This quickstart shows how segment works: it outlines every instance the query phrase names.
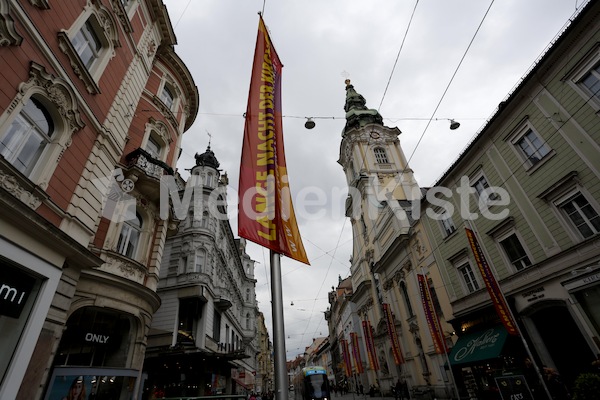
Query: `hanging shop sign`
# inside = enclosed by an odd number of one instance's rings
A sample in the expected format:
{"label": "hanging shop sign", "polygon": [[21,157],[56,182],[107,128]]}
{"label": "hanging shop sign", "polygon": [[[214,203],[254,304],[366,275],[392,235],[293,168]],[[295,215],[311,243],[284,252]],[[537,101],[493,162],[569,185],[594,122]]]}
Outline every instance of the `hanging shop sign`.
{"label": "hanging shop sign", "polygon": [[499,356],[502,350],[508,334],[502,325],[482,331],[479,331],[459,337],[457,342],[452,349],[450,356],[450,360],[453,365],[469,363],[495,358]]}

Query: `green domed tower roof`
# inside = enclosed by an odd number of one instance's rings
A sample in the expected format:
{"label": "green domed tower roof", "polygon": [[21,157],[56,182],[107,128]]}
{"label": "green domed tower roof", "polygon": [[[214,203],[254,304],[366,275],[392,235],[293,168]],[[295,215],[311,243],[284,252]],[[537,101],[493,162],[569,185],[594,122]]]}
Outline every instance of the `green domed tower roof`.
{"label": "green domed tower roof", "polygon": [[344,108],[346,112],[346,124],[342,134],[343,137],[350,129],[355,129],[363,127],[369,124],[374,124],[383,125],[383,118],[376,109],[368,109],[366,106],[366,101],[364,97],[355,91],[354,86],[351,84],[349,79],[345,80],[346,86],[346,100]]}

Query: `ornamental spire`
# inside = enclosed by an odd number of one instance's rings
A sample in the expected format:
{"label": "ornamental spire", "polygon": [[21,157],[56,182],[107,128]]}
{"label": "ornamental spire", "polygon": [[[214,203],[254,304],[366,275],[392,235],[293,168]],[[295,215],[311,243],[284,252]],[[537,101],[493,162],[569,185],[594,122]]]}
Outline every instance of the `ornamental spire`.
{"label": "ornamental spire", "polygon": [[349,79],[345,79],[346,89],[346,100],[344,108],[346,112],[346,118],[347,122],[342,134],[344,136],[351,130],[361,128],[369,124],[383,125],[383,118],[376,109],[368,109],[366,106],[366,101],[364,97],[355,91],[354,87]]}

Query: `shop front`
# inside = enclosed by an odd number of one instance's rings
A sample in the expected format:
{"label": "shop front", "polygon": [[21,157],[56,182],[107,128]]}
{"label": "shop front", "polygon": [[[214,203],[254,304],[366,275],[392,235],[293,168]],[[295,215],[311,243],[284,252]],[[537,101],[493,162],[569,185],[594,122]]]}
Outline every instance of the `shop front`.
{"label": "shop front", "polygon": [[116,399],[130,399],[134,389],[138,374],[137,370],[104,368],[57,367],[53,371],[49,388],[45,398],[47,400],[78,399],[101,400]]}
{"label": "shop front", "polygon": [[144,365],[144,372],[147,378],[144,384],[142,400],[175,397],[191,397],[227,394],[245,394],[247,389],[251,390],[254,379],[250,371],[244,370],[234,363],[235,358],[231,354],[217,353],[199,350],[191,347],[184,348],[165,348],[155,353],[147,354]]}
{"label": "shop front", "polygon": [[488,399],[511,399],[534,400],[536,391],[541,395],[535,370],[532,366],[527,364],[527,358],[524,352],[519,338],[510,336],[502,324],[486,328],[475,330],[459,337],[449,356],[461,397],[483,400]]}
{"label": "shop front", "polygon": [[[118,400],[132,399],[140,373],[138,369],[130,368],[131,348],[130,338],[135,336],[132,332],[133,320],[130,315],[113,310],[108,310],[96,307],[84,307],[75,311],[69,319],[55,358],[51,376],[44,399],[49,400],[60,400],[66,398],[81,398],[97,400],[111,399]],[[80,397],[74,397],[76,393]]]}
{"label": "shop front", "polygon": [[[0,325],[2,333],[0,345],[0,398],[14,397],[19,387],[14,382],[20,382],[27,366],[26,360],[29,360],[46,316],[60,277],[60,271],[56,268],[5,241],[0,238],[0,267],[2,274],[0,281]],[[11,256],[10,249],[15,254],[14,258],[19,260],[27,266],[23,265],[3,256]]]}
{"label": "shop front", "polygon": [[[4,229],[0,237],[0,269],[2,273],[0,280],[0,331],[3,335],[0,344],[0,399],[15,399],[22,392],[21,398],[32,398],[36,396],[44,369],[40,366],[49,362],[46,354],[38,355],[36,349],[45,338],[53,337],[51,331],[59,318],[48,318],[49,313],[56,317],[52,303],[58,295],[63,300],[66,296],[60,285],[61,277],[75,271],[75,267],[64,273],[65,266],[98,265],[102,262],[85,248],[55,229],[40,225],[39,218],[30,210],[17,213],[19,205],[12,204],[8,207],[5,203],[0,214],[0,224]],[[32,231],[44,232],[43,241],[36,241],[28,234]],[[10,214],[9,219],[19,217],[16,226],[3,218]]]}

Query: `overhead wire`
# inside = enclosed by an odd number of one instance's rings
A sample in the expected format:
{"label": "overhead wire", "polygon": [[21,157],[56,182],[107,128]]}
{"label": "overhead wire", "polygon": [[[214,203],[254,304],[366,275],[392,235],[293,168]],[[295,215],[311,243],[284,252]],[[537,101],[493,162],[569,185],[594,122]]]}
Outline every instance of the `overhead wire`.
{"label": "overhead wire", "polygon": [[[314,311],[318,296],[320,295],[322,289],[328,274],[331,268],[335,254],[339,245],[344,229],[346,223],[346,219],[345,218],[340,233],[340,234],[337,241],[336,246],[334,249],[334,253],[330,260],[325,276],[318,291],[317,292],[317,297],[313,303],[312,309],[311,312],[311,318],[312,316]],[[303,336],[304,338],[304,335],[308,329],[310,321],[309,319],[309,323],[306,326]],[[321,320],[320,320],[316,330],[315,329],[315,334],[316,332],[320,326]]]}
{"label": "overhead wire", "polygon": [[[417,8],[419,1],[420,0],[416,0],[415,4],[405,31],[397,54],[385,88],[378,108],[378,112],[382,105],[384,100],[391,81],[399,58],[401,53],[404,46],[405,41],[409,31]],[[338,238],[338,244],[343,232],[343,227]],[[320,324],[323,321],[321,320],[314,333],[319,330]],[[364,164],[365,160],[361,159],[362,164],[359,169],[360,170]],[[346,222],[346,218],[344,218],[344,227]],[[351,271],[352,266],[350,266],[349,269]]]}
{"label": "overhead wire", "polygon": [[389,77],[385,88],[378,108],[377,107],[378,112],[381,108],[386,95],[396,67],[399,58],[403,47],[414,17],[419,1],[417,0],[414,5],[413,10],[410,17],[399,49],[395,60]]}
{"label": "overhead wire", "polygon": [[[588,96],[578,109],[574,110],[565,121],[560,121],[561,125],[549,136],[543,138],[545,144],[549,143],[556,135],[560,134],[562,128],[581,111],[587,106],[589,106],[592,98],[600,96],[600,87],[595,92]],[[515,169],[498,184],[493,186],[499,187],[505,184],[510,179],[514,177],[519,170]],[[450,292],[449,288],[454,289],[450,283],[441,282],[441,284],[431,288],[446,290],[449,294]],[[486,153],[485,149],[479,153],[479,157],[472,163],[473,165],[482,164]],[[440,249],[441,246],[445,244],[445,240],[441,240],[437,245],[430,250],[430,253],[433,254]],[[506,125],[510,126],[517,121],[519,118],[516,114]],[[421,299],[420,294],[415,294],[411,297],[418,303]],[[462,217],[462,226],[467,227],[466,221],[470,221]],[[538,120],[546,121],[546,123],[551,123],[547,121],[552,117],[548,117],[544,118],[539,118]],[[525,167],[526,161],[522,161],[520,167]],[[488,263],[493,267],[493,260],[487,260]],[[533,98],[528,101],[529,105],[534,102]],[[546,89],[546,84],[542,86]],[[450,282],[450,278],[445,281]]]}
{"label": "overhead wire", "polygon": [[[471,46],[474,41],[494,2],[494,0],[492,0],[480,22],[456,68],[451,78],[427,123],[427,124],[416,145],[404,168],[400,173],[400,177],[393,190],[392,191],[400,185],[402,175],[405,173],[408,168],[409,163],[411,159],[422,140],[437,111],[463,62]],[[376,110],[379,112],[385,98],[385,93],[386,93],[393,74],[405,40],[407,35],[408,35],[409,29],[407,29],[398,53],[387,84],[378,109]],[[365,233],[367,237],[374,231],[375,227],[374,225]],[[362,169],[366,160],[362,156],[359,171]],[[417,0],[410,19],[409,24],[413,17],[418,3],[418,0]],[[363,244],[361,242],[361,248],[357,251],[360,255]],[[351,275],[352,265],[349,268],[349,276]],[[359,235],[355,232],[354,239]]]}
{"label": "overhead wire", "polygon": [[492,0],[489,5],[473,36],[470,41],[457,66],[438,102],[432,113],[431,119],[427,124],[417,142],[410,156],[407,160],[407,167],[415,153],[421,142],[431,122],[444,99],[450,87],[464,60],[476,37],[488,14],[495,0]]}
{"label": "overhead wire", "polygon": [[[398,180],[392,191],[396,189],[400,184],[402,176],[408,169],[408,166],[412,157],[415,153],[423,138],[436,112],[443,100],[457,73],[461,66],[464,59],[476,37],[492,6],[495,0],[492,0],[490,3],[479,24],[469,43],[452,75],[450,80],[445,89],[432,114],[432,116],[429,120],[411,154],[411,157],[408,158],[404,169],[400,172],[400,176]],[[374,225],[371,229],[366,232],[367,237],[374,229]],[[366,162],[363,157],[361,160],[362,166]]]}
{"label": "overhead wire", "polygon": [[[461,65],[482,24],[494,1],[492,1],[470,42],[453,75],[437,105],[432,115],[429,119],[422,119],[428,121],[428,122],[419,140],[407,162],[407,166],[415,153],[436,113]],[[381,108],[386,96],[390,84],[392,79],[400,56],[410,29],[419,1],[417,0],[413,8],[406,30],[402,39],[401,44],[388,79],[378,109],[378,113]],[[334,249],[334,254],[337,249],[343,233],[343,229],[342,229],[335,248]],[[312,117],[315,118],[319,118],[336,119],[336,117]],[[327,272],[331,269],[332,258],[328,266]],[[282,116],[289,118],[303,118],[296,116]],[[263,8],[262,12],[264,16],[264,7],[266,0],[263,3]],[[361,159],[361,163],[365,163],[365,159]],[[305,334],[308,327],[308,323],[307,326],[303,335]],[[323,283],[318,291],[322,290]],[[215,114],[212,115],[227,115],[225,114]],[[346,222],[344,218],[344,227]],[[313,305],[313,312],[314,310],[314,303]]]}
{"label": "overhead wire", "polygon": [[[484,17],[481,22],[467,49],[463,55],[461,59],[459,64],[454,72],[450,81],[446,87],[442,96],[436,107],[434,112],[432,113],[432,117],[428,119],[422,119],[429,121],[426,127],[420,137],[419,140],[407,162],[407,166],[414,155],[422,140],[428,128],[431,121],[437,119],[434,119],[435,113],[439,107],[460,67],[466,55],[468,50],[473,42],[474,39],[490,9],[494,1],[492,1],[486,12]],[[399,51],[397,56],[389,78],[383,95],[379,107],[380,109],[384,100],[393,74],[399,57],[401,51]],[[315,118],[340,119],[340,117],[312,117]],[[307,117],[285,116],[284,117],[290,118],[305,118]],[[228,115],[226,114],[218,114],[215,113],[211,115]],[[190,0],[186,6],[186,10],[191,2]],[[264,5],[266,2],[266,0],[263,3],[263,14],[264,12]],[[337,244],[334,250],[334,254],[338,247]],[[403,46],[404,40],[406,37],[406,33],[402,43]],[[338,245],[340,239],[338,237]],[[406,32],[408,34],[408,27]],[[344,219],[344,225],[346,220]],[[181,18],[180,16],[178,23]],[[403,48],[401,46],[400,50]],[[330,263],[331,266],[332,259]],[[210,113],[206,113],[207,115]],[[364,161],[364,159],[360,161]],[[415,8],[416,10],[416,3]],[[414,8],[413,13],[414,15]],[[411,18],[412,21],[412,15]],[[341,238],[341,233],[340,236]],[[264,253],[263,256],[264,258]]]}
{"label": "overhead wire", "polygon": [[[592,99],[600,94],[600,87],[595,93],[590,94],[580,106],[573,112],[569,113],[569,117],[564,121],[560,121],[562,123],[551,135],[544,139],[544,143],[549,143],[556,135],[560,134],[561,129],[572,119],[587,106],[589,105]],[[519,171],[515,169],[499,183],[503,185]],[[472,164],[482,163],[484,157],[486,152],[481,150],[479,157]],[[435,253],[445,242],[440,240],[437,245],[430,250],[431,254]],[[511,125],[523,116],[516,115],[505,125]],[[435,286],[434,289],[442,289],[447,290],[448,284],[442,282],[442,285]],[[481,136],[482,130],[475,135],[474,140]],[[415,294],[412,298],[417,298],[416,302],[420,301],[420,296]],[[547,117],[538,119],[548,122],[550,117]],[[534,102],[534,98],[528,99],[528,105]],[[566,26],[572,22],[570,19],[565,25]],[[521,165],[523,167],[526,161],[523,161]],[[534,65],[536,64],[540,57],[539,56]],[[562,71],[556,71],[556,74],[560,73]],[[564,26],[561,30],[561,33],[564,29]],[[466,220],[463,219],[463,225]],[[554,78],[550,78],[549,82]]]}
{"label": "overhead wire", "polygon": [[[402,39],[400,47],[397,54],[385,88],[380,103],[378,110],[379,111],[384,100],[390,83],[392,78],[399,58],[403,48],[404,44],[412,23],[419,1],[420,0],[416,0],[414,7],[408,22],[407,27]],[[343,232],[343,227],[338,238],[338,243],[340,242],[341,236]],[[344,227],[347,220],[344,217]],[[320,323],[315,331],[315,332],[320,328]],[[320,291],[323,285],[323,283],[319,290]],[[330,263],[329,267],[332,265]],[[364,162],[364,160],[361,161]],[[308,324],[307,327],[308,330]]]}
{"label": "overhead wire", "polygon": [[[484,15],[479,25],[468,46],[452,76],[450,81],[446,87],[443,94],[434,111],[429,121],[434,120],[433,116],[434,116],[450,86],[460,67],[465,58],[467,53],[473,42],[476,36],[488,14],[490,9],[494,2],[493,0],[489,6]],[[407,167],[410,160],[414,155],[418,147],[421,142],[423,137],[427,130],[429,123],[421,135],[419,140],[407,162]],[[501,184],[503,184],[515,173],[513,172],[510,176],[505,179]],[[438,249],[439,245],[431,250],[432,253]],[[555,134],[559,132],[558,129],[550,138]],[[362,162],[366,161],[363,158]],[[373,228],[368,233],[370,234]],[[353,238],[356,238],[357,233]],[[481,159],[484,156],[480,156]],[[588,101],[592,98],[590,97]],[[382,100],[383,103],[383,97]],[[404,173],[404,171],[401,172]],[[318,332],[318,326],[317,329]]]}

